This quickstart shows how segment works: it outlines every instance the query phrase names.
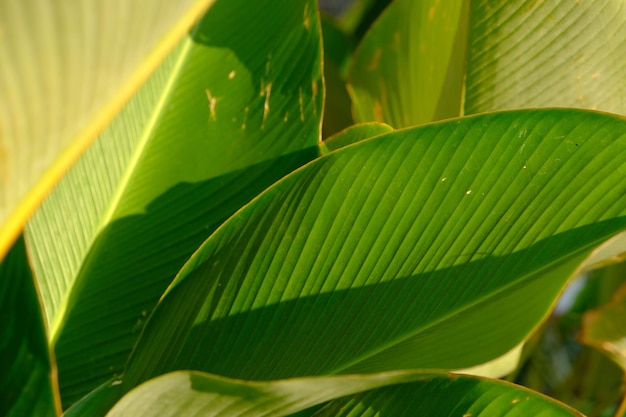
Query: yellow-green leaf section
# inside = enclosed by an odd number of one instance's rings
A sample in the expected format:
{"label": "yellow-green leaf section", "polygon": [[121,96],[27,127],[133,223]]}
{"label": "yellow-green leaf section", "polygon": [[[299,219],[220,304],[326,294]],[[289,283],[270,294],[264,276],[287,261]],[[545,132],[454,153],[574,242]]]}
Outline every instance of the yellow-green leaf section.
{"label": "yellow-green leaf section", "polygon": [[209,0],[156,1],[92,0],[64,1],[26,0],[0,2],[0,130],[0,259],[7,252],[28,217],[46,194],[78,156],[106,125],[176,43],[213,1]]}
{"label": "yellow-green leaf section", "polygon": [[67,405],[120,371],[152,308],[186,260],[221,223],[276,180],[317,156],[323,95],[320,37],[316,3],[312,0],[263,0],[250,5],[247,0],[220,0],[211,7],[191,33],[172,52],[118,116],[72,168],[27,224],[26,237],[50,330],[50,341],[56,352],[63,403]]}
{"label": "yellow-green leaf section", "polygon": [[348,89],[352,98],[355,120],[361,122],[374,121],[387,123],[398,128],[459,116],[461,112],[461,95],[464,71],[468,12],[469,2],[454,0],[441,1],[437,0],[416,1],[412,0],[396,0],[383,13],[366,34],[356,52],[349,72]]}

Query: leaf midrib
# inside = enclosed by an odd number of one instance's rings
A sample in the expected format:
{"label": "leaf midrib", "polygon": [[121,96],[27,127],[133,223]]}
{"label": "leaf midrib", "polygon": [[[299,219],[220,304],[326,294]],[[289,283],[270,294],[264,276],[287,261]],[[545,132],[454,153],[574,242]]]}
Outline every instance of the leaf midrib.
{"label": "leaf midrib", "polygon": [[165,109],[165,105],[173,89],[191,50],[193,43],[190,39],[186,37],[176,62],[173,67],[163,90],[153,110],[152,115],[143,130],[143,134],[130,158],[126,168],[121,176],[108,208],[103,214],[101,221],[95,228],[88,245],[87,244],[74,280],[65,293],[65,296],[57,309],[57,313],[50,327],[50,334],[49,338],[51,346],[55,345],[66,316],[70,310],[69,301],[84,270],[85,255],[90,252],[100,233],[111,223],[120,205],[134,173],[141,160],[145,149],[153,136],[154,129]]}

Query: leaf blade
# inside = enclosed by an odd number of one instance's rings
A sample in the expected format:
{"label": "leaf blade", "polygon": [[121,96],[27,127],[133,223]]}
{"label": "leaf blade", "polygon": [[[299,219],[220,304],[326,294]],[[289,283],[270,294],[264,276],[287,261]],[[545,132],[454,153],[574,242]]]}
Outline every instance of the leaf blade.
{"label": "leaf blade", "polygon": [[334,401],[314,415],[315,417],[332,416],[371,416],[375,415],[388,416],[408,414],[419,415],[453,415],[473,417],[484,416],[506,416],[529,415],[562,416],[583,416],[580,413],[555,400],[528,389],[501,381],[467,377],[449,377],[439,376],[429,380],[391,386],[363,393]]}
{"label": "leaf blade", "polygon": [[[0,53],[0,60],[6,63],[0,72],[0,89],[7,92],[0,100],[0,121],[3,152],[3,196],[0,208],[0,257],[7,251],[28,217],[47,192],[145,79],[199,15],[209,6],[212,0],[191,0],[174,4],[151,2],[149,8],[143,3],[109,2],[103,6],[87,0],[77,4],[52,4],[38,0],[16,3],[4,3],[0,9],[0,22],[5,38],[10,40]],[[129,19],[133,24],[118,26],[121,19]],[[100,43],[96,49],[92,43]]]}
{"label": "leaf blade", "polygon": [[[275,180],[317,155],[323,92],[317,10],[312,0],[304,0],[286,3],[277,14],[267,1],[248,8],[244,1],[217,1],[190,35],[184,39],[109,128],[97,140],[28,224],[27,238],[40,285],[59,366],[62,391],[67,405],[120,371],[149,313],[184,261],[219,224]],[[258,45],[248,43],[249,37],[257,37]],[[263,25],[274,21],[269,32]]]}
{"label": "leaf blade", "polygon": [[107,415],[112,417],[126,415],[147,416],[156,414],[163,415],[171,415],[242,416],[285,416],[342,396],[387,385],[422,379],[429,375],[418,372],[398,372],[370,375],[346,375],[331,377],[305,378],[263,382],[234,380],[204,373],[189,371],[177,371],[159,377],[149,381],[130,392],[117,403]]}
{"label": "leaf blade", "polygon": [[[366,372],[411,368],[457,369],[477,365],[501,355],[519,343],[541,322],[567,281],[595,247],[626,227],[623,209],[626,183],[622,156],[625,151],[624,120],[612,116],[571,110],[509,112],[480,116],[393,132],[328,154],[277,183],[220,228],[186,264],[151,317],[124,375],[130,386],[166,371],[191,368],[239,378],[270,379],[296,375]],[[483,334],[467,334],[475,326],[481,327]],[[184,299],[188,308],[181,312],[177,307]]]}
{"label": "leaf blade", "polygon": [[471,7],[470,44],[468,51],[465,109],[466,114],[525,107],[570,107],[594,109],[626,115],[626,102],[621,91],[626,73],[623,44],[626,40],[624,25],[626,18],[621,1],[612,0],[590,3],[576,3],[544,4],[522,0],[513,2],[473,2]]}
{"label": "leaf blade", "polygon": [[441,4],[437,1],[419,2],[401,0],[391,3],[366,34],[355,54],[349,71],[348,90],[352,98],[355,120],[361,122],[385,122],[396,128],[400,128],[460,116],[465,59],[467,22],[469,14],[469,2],[450,2]]}
{"label": "leaf blade", "polygon": [[0,345],[0,365],[3,370],[0,385],[3,397],[0,407],[0,414],[4,416],[22,416],[26,415],[55,416],[61,414],[55,375],[55,367],[48,348],[43,321],[32,274],[28,262],[23,240],[20,238],[0,265],[0,310],[3,318],[2,335]]}

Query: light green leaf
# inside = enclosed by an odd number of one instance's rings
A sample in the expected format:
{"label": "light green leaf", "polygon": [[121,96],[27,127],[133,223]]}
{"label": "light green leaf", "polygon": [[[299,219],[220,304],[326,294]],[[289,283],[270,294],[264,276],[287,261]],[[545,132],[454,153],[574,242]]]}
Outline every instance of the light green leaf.
{"label": "light green leaf", "polygon": [[451,1],[441,2],[437,0],[420,1],[408,0],[396,0],[384,12],[367,33],[358,48],[349,72],[348,90],[352,96],[355,120],[362,122],[371,121],[384,122],[398,128],[459,116],[461,112],[461,101],[464,71],[468,12],[469,1]]}
{"label": "light green leaf", "polygon": [[402,416],[406,415],[421,416],[496,417],[531,416],[583,416],[580,413],[550,398],[520,386],[501,381],[462,376],[456,377],[439,376],[429,380],[391,386],[366,392],[334,401],[313,416],[318,417],[334,416],[369,417]]}
{"label": "light green leaf", "polygon": [[384,121],[398,128],[460,115],[527,107],[579,107],[626,114],[626,97],[622,88],[626,77],[626,14],[622,0],[547,2],[531,0],[493,1],[488,0],[453,2],[398,0],[391,5],[369,31],[358,48],[350,73],[349,86],[357,121]]}
{"label": "light green leaf", "polygon": [[370,122],[372,123],[366,123],[354,125],[347,128],[325,140],[320,145],[321,154],[324,154],[357,142],[386,133],[393,131],[391,126],[381,123]]}
{"label": "light green leaf", "polygon": [[468,368],[453,371],[454,373],[495,378],[500,378],[508,375],[515,371],[519,364],[525,343],[521,343],[503,355],[490,361]]}
{"label": "light green leaf", "polygon": [[9,417],[38,416],[55,416],[61,413],[52,363],[45,334],[45,330],[34,282],[27,258],[23,240],[19,238],[0,265],[0,316],[2,320],[0,335],[0,391],[2,399],[0,403],[0,415]]}
{"label": "light green leaf", "polygon": [[626,228],[626,120],[582,110],[515,111],[478,116],[393,132],[329,153],[278,182],[221,226],[185,265],[151,316],[129,362],[124,379],[128,387],[174,369],[194,369],[243,379],[267,379],[339,373],[366,373],[409,368],[463,369],[494,359],[523,341],[547,314],[565,284],[594,247]]}
{"label": "light green leaf", "polygon": [[595,250],[592,255],[587,261],[585,265],[585,269],[594,269],[604,267],[609,265],[626,261],[626,233],[623,232],[617,235]]}
{"label": "light green leaf", "polygon": [[424,379],[430,376],[419,372],[395,372],[367,375],[346,375],[330,377],[319,377],[260,382],[235,380],[198,372],[186,371],[170,373],[151,380],[134,389],[121,399],[106,417],[129,416],[187,416],[196,415],[221,417],[234,416],[285,416],[340,397],[392,384],[397,384]]}
{"label": "light green leaf", "polygon": [[112,118],[118,110],[208,6],[212,0],[156,1],[111,1],[81,0],[69,2],[51,2],[46,0],[0,1],[0,138],[0,260],[4,256],[20,232],[25,221],[48,191],[77,157]]}
{"label": "light green leaf", "polygon": [[468,52],[465,110],[466,114],[524,107],[558,106],[596,109],[626,115],[626,98],[623,87],[626,79],[626,11],[622,0],[548,2],[531,0],[497,1],[480,0],[471,2],[470,42]]}
{"label": "light green leaf", "polygon": [[314,0],[284,0],[282,6],[272,0],[257,1],[253,7],[245,0],[224,0],[216,2],[189,36],[172,52],[140,91],[62,181],[29,223],[26,235],[50,328],[50,339],[56,351],[62,393],[66,406],[120,371],[148,315],[181,266],[218,225],[273,182],[316,156],[323,96],[319,24]]}

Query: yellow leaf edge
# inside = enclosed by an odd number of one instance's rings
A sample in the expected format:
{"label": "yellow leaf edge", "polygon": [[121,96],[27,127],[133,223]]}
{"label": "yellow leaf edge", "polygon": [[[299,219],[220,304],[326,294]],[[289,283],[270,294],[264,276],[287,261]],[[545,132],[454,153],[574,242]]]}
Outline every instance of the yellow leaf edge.
{"label": "yellow leaf edge", "polygon": [[111,122],[118,112],[162,61],[178,42],[205,12],[215,0],[197,0],[189,9],[182,18],[177,21],[156,46],[130,76],[110,101],[104,105],[100,112],[83,128],[77,136],[36,183],[0,228],[0,260],[4,258],[20,234],[26,222],[47,194],[56,184],[71,166],[95,139],[102,130]]}

